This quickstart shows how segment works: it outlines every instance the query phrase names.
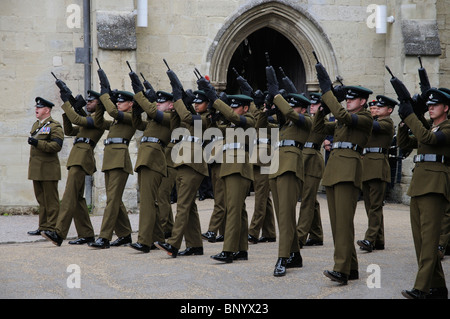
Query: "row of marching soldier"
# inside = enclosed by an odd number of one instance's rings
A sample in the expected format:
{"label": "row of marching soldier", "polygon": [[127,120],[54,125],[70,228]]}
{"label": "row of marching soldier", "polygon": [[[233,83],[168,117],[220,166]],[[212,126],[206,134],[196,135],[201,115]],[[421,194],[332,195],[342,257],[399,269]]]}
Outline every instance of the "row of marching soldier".
{"label": "row of marching soldier", "polygon": [[[198,91],[185,90],[172,69],[167,72],[173,92],[155,91],[147,81],[141,82],[134,70],[129,73],[133,92],[112,90],[105,72],[99,67],[100,93],[89,90],[85,114],[79,96],[75,99],[66,85],[59,85],[63,108],[64,134],[60,124],[50,117],[53,103],[40,97],[36,98],[36,118],[28,142],[31,146],[29,173],[39,205],[39,228],[29,234],[40,234],[59,247],[66,238],[73,218],[79,237],[70,244],[84,244],[97,249],[126,245],[144,253],[158,248],[172,257],[203,254],[203,238],[215,243],[219,231],[223,236],[223,250],[210,258],[225,263],[248,259],[248,244],[276,240],[274,211],[278,228],[278,254],[273,276],[285,276],[288,268],[302,268],[303,260],[299,250],[305,245],[323,245],[323,235],[317,194],[320,183],[325,187],[334,247],[334,269],[324,271],[325,276],[341,285],[359,279],[353,221],[359,196],[362,191],[368,219],[368,228],[364,238],[356,242],[359,247],[368,252],[384,249],[383,203],[387,185],[391,180],[388,156],[394,133],[394,124],[390,116],[397,105],[401,122],[398,126],[397,138],[399,147],[406,150],[419,149],[414,157],[415,167],[409,189],[411,222],[418,267],[416,280],[412,289],[401,291],[406,298],[447,298],[448,294],[441,262],[448,243],[450,203],[450,124],[448,119],[450,91],[422,86],[422,92],[412,97],[402,83],[394,77],[390,80],[397,94],[398,101],[379,94],[368,109],[371,90],[361,86],[334,85],[322,64],[318,61],[316,68],[321,93],[302,94],[281,89],[274,70],[270,65],[266,67],[267,91],[253,90],[240,75],[241,95],[219,94],[207,78],[196,70]],[[107,200],[99,235],[96,240],[84,196],[85,176],[95,173],[94,148],[106,129],[109,133],[104,141],[103,169]],[[137,172],[140,195],[139,231],[136,243],[132,241],[132,229],[122,197],[128,176]],[[214,192],[214,208],[207,231],[202,234],[196,202],[196,194],[205,176],[210,175]],[[56,184],[61,177],[58,156],[65,134],[76,137],[67,163],[68,173],[65,192],[60,203]],[[235,128],[278,128],[278,136],[259,136],[253,141],[229,143],[225,134]],[[250,143],[268,148],[276,137],[271,163],[250,163],[249,156]],[[175,219],[161,209],[159,203],[168,202],[174,180],[178,195]],[[133,171],[128,146],[136,130],[143,131]],[[249,224],[245,203],[252,181],[255,188],[255,211]],[[327,136],[332,138],[332,150],[325,166],[320,149]],[[208,146],[214,150],[209,160],[196,161],[192,156],[201,152]],[[221,133],[204,142],[203,133],[212,127]],[[174,148],[191,150],[188,155],[178,152],[179,159],[172,156]],[[179,136],[172,134],[176,128],[183,128],[186,134]],[[230,151],[234,160],[224,159],[225,150]],[[296,209],[300,197],[301,203],[299,217],[296,221]],[[113,118],[112,122],[103,118],[105,111]],[[173,223],[168,231],[162,227],[164,223]],[[180,251],[184,237],[186,248]],[[114,232],[118,238],[111,243]],[[267,167],[267,174],[260,174]]]}

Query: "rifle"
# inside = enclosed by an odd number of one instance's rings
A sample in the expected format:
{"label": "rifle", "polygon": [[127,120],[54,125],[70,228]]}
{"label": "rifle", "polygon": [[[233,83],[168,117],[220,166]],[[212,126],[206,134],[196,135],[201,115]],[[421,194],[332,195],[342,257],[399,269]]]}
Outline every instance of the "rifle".
{"label": "rifle", "polygon": [[150,100],[148,101],[152,102],[156,101],[156,92],[150,83],[150,82],[147,81],[142,73],[140,73],[140,74],[144,81],[143,82],[144,87],[146,88],[146,92],[143,94]]}
{"label": "rifle", "polygon": [[279,67],[279,69],[282,75],[282,82],[284,87],[288,94],[289,93],[298,93],[298,92],[295,86],[289,77],[287,77],[282,67]]}
{"label": "rifle", "polygon": [[182,94],[182,98],[183,102],[188,110],[193,114],[197,114],[196,113],[192,106],[192,97],[187,94],[182,85],[176,74],[170,68],[166,60],[164,58],[163,60],[165,64],[168,69],[166,72],[170,80],[170,82],[174,83],[175,85],[181,88]]}
{"label": "rifle", "polygon": [[242,77],[237,71],[234,67],[232,69],[236,75],[237,77],[236,79],[240,87],[241,93],[243,94],[251,97],[253,92],[253,91],[252,87],[248,84],[247,80]]}
{"label": "rifle", "polygon": [[391,75],[392,76],[390,80],[391,84],[393,87],[397,95],[398,100],[401,102],[407,101],[411,101],[411,96],[409,92],[403,83],[396,77],[395,77],[391,71],[388,66],[385,66],[387,70]]}
{"label": "rifle", "polygon": [[56,76],[52,71],[51,73],[56,80],[55,82],[60,91],[64,91],[68,93],[69,95],[69,101],[72,106],[74,109],[79,115],[86,116],[86,114],[83,108],[86,104],[86,102],[82,96],[83,95],[77,95],[75,98],[72,93],[72,92],[64,82],[56,77]]}
{"label": "rifle", "polygon": [[431,87],[427,73],[425,69],[422,64],[421,58],[422,57],[418,56],[420,67],[418,70],[420,81],[420,86],[421,92],[423,96],[425,95],[426,91],[428,91]]}
{"label": "rifle", "polygon": [[[266,59],[267,63],[267,65],[265,69],[267,81],[268,83],[272,83],[278,85],[278,82],[276,74],[274,69],[270,62],[270,60],[268,52],[265,52]],[[278,122],[280,126],[284,125],[285,121],[285,119],[283,115],[279,109],[275,104],[274,106],[275,111],[270,111],[276,113]],[[271,97],[269,98],[266,97],[266,107],[271,108],[271,107],[273,103],[273,96],[268,95]]]}

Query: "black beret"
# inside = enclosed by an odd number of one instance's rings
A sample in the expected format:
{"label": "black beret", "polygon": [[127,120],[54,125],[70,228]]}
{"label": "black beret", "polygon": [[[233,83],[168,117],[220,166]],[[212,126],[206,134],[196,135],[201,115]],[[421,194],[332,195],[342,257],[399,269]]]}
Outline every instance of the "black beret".
{"label": "black beret", "polygon": [[431,88],[426,92],[427,100],[426,104],[429,105],[439,104],[450,105],[450,95],[443,91],[435,88]]}
{"label": "black beret", "polygon": [[36,97],[35,100],[36,104],[35,106],[39,108],[42,107],[47,107],[51,108],[55,105],[53,103],[47,100],[40,97]]}
{"label": "black beret", "polygon": [[87,99],[85,100],[90,101],[91,101],[95,99],[99,99],[100,95],[101,94],[97,92],[92,90],[88,90],[87,93]]}

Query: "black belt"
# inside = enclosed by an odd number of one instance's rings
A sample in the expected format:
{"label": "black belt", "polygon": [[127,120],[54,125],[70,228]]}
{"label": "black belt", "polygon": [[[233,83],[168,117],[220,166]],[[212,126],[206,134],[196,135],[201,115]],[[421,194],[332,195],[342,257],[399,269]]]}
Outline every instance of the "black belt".
{"label": "black belt", "polygon": [[332,149],[351,149],[358,152],[358,153],[362,154],[363,150],[363,148],[356,144],[355,144],[348,142],[336,142],[332,144]]}
{"label": "black belt", "polygon": [[242,149],[246,151],[249,151],[249,146],[243,143],[228,143],[223,145],[223,151],[230,150]]}
{"label": "black belt", "polygon": [[423,162],[433,162],[442,163],[448,165],[450,165],[450,157],[447,157],[443,155],[433,154],[418,154],[413,157],[413,161],[414,163]]}
{"label": "black belt", "polygon": [[320,145],[316,143],[311,142],[307,142],[302,146],[305,148],[309,148],[317,150],[320,150]]}
{"label": "black belt", "polygon": [[272,141],[268,138],[258,138],[254,140],[254,144],[256,145],[263,144],[270,144],[271,142]]}
{"label": "black belt", "polygon": [[297,141],[293,140],[282,140],[277,143],[277,147],[281,147],[292,146],[297,147],[301,149],[303,149],[303,144]]}
{"label": "black belt", "polygon": [[96,142],[89,138],[80,137],[76,137],[73,144],[81,143],[85,143],[91,145],[93,147],[97,146],[96,145]]}
{"label": "black belt", "polygon": [[388,154],[388,149],[377,147],[370,147],[368,148],[364,148],[363,151],[363,155],[369,153],[377,153]]}
{"label": "black belt", "polygon": [[151,137],[143,136],[140,141],[142,143],[148,142],[149,143],[155,143],[159,144],[163,146],[165,146],[165,144],[159,139],[155,137]]}
{"label": "black belt", "polygon": [[104,145],[115,144],[124,144],[129,145],[129,140],[122,138],[106,138],[104,141]]}

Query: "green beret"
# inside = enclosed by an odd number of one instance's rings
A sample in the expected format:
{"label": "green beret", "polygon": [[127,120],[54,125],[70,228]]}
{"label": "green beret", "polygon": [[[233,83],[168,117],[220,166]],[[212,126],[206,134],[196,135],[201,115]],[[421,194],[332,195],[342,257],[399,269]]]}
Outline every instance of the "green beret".
{"label": "green beret", "polygon": [[117,102],[132,101],[133,101],[134,95],[133,93],[126,91],[118,91],[117,94]]}
{"label": "green beret", "polygon": [[450,105],[450,95],[443,91],[439,89],[435,88],[430,88],[426,93],[427,100],[426,104],[429,105],[439,104]]}
{"label": "green beret", "polygon": [[385,106],[393,108],[399,103],[397,101],[393,99],[383,95],[377,95],[376,98],[377,100],[375,105],[378,106],[383,107]]}
{"label": "green beret", "polygon": [[237,107],[242,106],[248,105],[249,106],[252,101],[253,103],[253,98],[250,97],[246,95],[238,94],[240,95],[230,95],[228,96],[229,106],[233,108]]}
{"label": "green beret", "polygon": [[348,99],[362,98],[366,99],[370,96],[369,95],[373,93],[374,92],[369,89],[365,88],[361,86],[345,86],[346,92],[347,90],[346,97]]}
{"label": "green beret", "polygon": [[100,95],[101,94],[97,92],[92,90],[88,90],[87,93],[87,99],[85,100],[90,101],[91,101],[95,99],[99,99]]}
{"label": "green beret", "polygon": [[197,90],[192,93],[195,95],[195,100],[194,98],[193,103],[201,103],[209,100],[206,95],[204,91],[202,90]]}
{"label": "green beret", "polygon": [[311,104],[317,104],[321,102],[321,98],[322,94],[320,93],[312,92],[314,93],[310,93],[310,100]]}
{"label": "green beret", "polygon": [[161,103],[168,101],[173,101],[173,94],[163,91],[158,91],[156,92],[157,98],[156,102]]}
{"label": "green beret", "polygon": [[290,93],[287,97],[287,100],[291,107],[300,107],[307,108],[311,103],[311,101],[301,94]]}
{"label": "green beret", "polygon": [[51,108],[55,105],[53,103],[47,100],[40,97],[36,97],[35,100],[36,104],[35,106],[39,108],[43,107],[47,107]]}

